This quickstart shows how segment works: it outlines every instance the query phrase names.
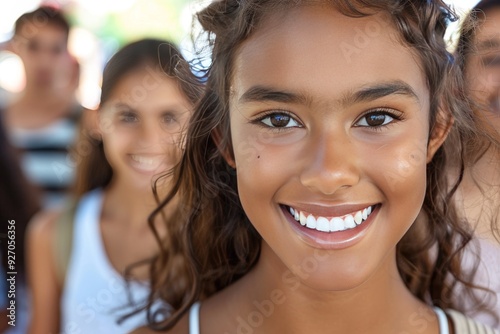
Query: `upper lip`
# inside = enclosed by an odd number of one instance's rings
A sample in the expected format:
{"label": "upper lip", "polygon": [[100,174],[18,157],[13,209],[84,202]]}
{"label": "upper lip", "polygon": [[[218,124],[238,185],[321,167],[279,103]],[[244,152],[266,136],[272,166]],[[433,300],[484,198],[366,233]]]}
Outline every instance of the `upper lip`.
{"label": "upper lip", "polygon": [[134,156],[151,157],[163,156],[166,154],[164,153],[131,153],[133,154],[129,154]]}
{"label": "upper lip", "polygon": [[362,210],[371,206],[375,205],[376,203],[347,204],[329,206],[312,204],[298,203],[300,204],[283,204],[285,206],[317,216],[328,217],[340,217]]}

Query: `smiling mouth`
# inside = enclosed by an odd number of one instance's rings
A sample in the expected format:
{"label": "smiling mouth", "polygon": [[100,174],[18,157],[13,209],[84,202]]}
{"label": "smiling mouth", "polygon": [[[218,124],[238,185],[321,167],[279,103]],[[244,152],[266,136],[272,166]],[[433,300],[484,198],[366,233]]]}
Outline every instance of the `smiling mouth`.
{"label": "smiling mouth", "polygon": [[154,161],[154,159],[153,158],[137,155],[131,155],[132,160],[141,164],[152,166]]}
{"label": "smiling mouth", "polygon": [[162,164],[164,157],[161,155],[149,155],[131,154],[130,157],[135,167],[141,170],[148,172],[157,170]]}
{"label": "smiling mouth", "polygon": [[340,217],[328,217],[318,216],[286,206],[286,211],[301,225],[307,228],[323,232],[339,232],[353,229],[365,222],[375,209],[377,205],[373,205]]}

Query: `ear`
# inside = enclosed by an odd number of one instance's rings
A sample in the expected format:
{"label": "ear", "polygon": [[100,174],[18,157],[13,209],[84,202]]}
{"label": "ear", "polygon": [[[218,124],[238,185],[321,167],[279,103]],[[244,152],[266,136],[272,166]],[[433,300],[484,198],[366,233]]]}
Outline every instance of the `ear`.
{"label": "ear", "polygon": [[454,119],[450,112],[446,111],[440,108],[436,116],[436,120],[434,126],[431,130],[427,150],[427,163],[430,162],[437,151],[442,145],[448,136],[454,123]]}
{"label": "ear", "polygon": [[230,142],[224,142],[223,137],[221,133],[221,131],[219,127],[217,127],[212,130],[211,135],[219,151],[228,165],[232,167],[234,169],[236,169],[236,163],[235,161],[231,143]]}
{"label": "ear", "polygon": [[21,38],[18,36],[14,36],[7,44],[5,48],[10,51],[11,51],[17,55],[19,55],[19,54],[21,47]]}

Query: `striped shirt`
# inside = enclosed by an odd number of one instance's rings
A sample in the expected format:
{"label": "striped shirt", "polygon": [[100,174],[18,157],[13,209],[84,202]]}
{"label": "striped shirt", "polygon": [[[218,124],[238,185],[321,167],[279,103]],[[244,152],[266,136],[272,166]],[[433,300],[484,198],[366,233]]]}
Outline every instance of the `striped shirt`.
{"label": "striped shirt", "polygon": [[42,128],[34,129],[8,128],[9,140],[14,147],[20,150],[20,158],[21,166],[28,180],[43,191],[43,201],[42,206],[47,209],[60,206],[64,200],[67,191],[73,184],[75,173],[75,163],[70,159],[69,151],[77,136],[79,117],[81,113],[81,107],[66,118],[58,120],[53,123]]}

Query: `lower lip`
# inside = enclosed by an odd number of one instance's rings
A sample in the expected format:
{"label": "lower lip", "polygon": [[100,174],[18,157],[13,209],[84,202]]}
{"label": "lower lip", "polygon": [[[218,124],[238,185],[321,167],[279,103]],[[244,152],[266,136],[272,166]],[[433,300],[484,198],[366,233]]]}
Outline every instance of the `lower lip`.
{"label": "lower lip", "polygon": [[311,229],[303,226],[292,217],[286,207],[282,205],[281,208],[284,215],[292,228],[304,242],[315,248],[338,250],[350,247],[356,244],[365,236],[376,217],[380,209],[380,205],[377,205],[367,219],[362,224],[358,225],[354,228],[343,231],[333,232],[323,232]]}

